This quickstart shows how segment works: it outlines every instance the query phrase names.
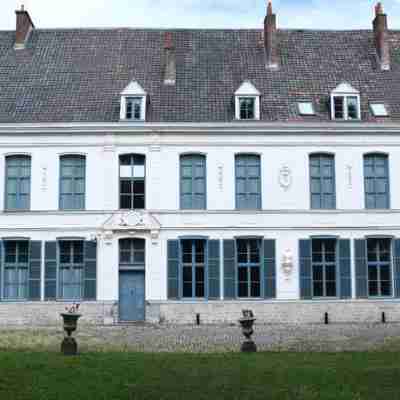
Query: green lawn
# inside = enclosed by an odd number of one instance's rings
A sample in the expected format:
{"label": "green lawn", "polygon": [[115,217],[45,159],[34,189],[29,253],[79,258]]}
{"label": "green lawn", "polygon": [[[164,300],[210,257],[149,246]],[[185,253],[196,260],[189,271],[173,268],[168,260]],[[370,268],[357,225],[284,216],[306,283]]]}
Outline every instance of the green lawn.
{"label": "green lawn", "polygon": [[352,400],[383,399],[388,400],[400,398],[400,356],[395,352],[347,353],[310,353],[206,354],[200,355],[190,354],[108,353],[88,353],[77,357],[67,358],[55,353],[1,352],[0,357],[0,400],[59,400],[63,399],[74,400],[164,399],[179,400],[205,399],[209,400],[232,399],[313,399]]}

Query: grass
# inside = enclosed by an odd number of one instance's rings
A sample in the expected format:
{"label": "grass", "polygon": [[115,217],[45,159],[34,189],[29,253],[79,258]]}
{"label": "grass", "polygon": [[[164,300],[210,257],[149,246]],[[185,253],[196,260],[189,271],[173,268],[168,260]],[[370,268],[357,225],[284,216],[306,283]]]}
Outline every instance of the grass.
{"label": "grass", "polygon": [[86,353],[76,357],[65,357],[55,352],[18,352],[2,351],[0,355],[0,399],[9,400],[142,400],[149,399],[163,400],[198,399],[215,400],[234,399],[269,400],[341,400],[400,399],[400,366],[398,353],[393,352],[337,353],[270,353],[242,354],[238,353],[210,354],[123,353]]}

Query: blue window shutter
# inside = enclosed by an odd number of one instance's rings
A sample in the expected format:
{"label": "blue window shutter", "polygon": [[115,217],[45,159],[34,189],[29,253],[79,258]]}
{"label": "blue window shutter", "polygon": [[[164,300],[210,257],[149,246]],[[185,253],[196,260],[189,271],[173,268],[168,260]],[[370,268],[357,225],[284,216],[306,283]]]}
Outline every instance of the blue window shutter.
{"label": "blue window shutter", "polygon": [[350,239],[339,239],[339,260],[340,282],[340,298],[351,298],[351,269],[350,246]]}
{"label": "blue window shutter", "polygon": [[299,241],[299,252],[300,274],[300,297],[303,299],[312,299],[312,274],[311,251],[311,240],[305,239]]}
{"label": "blue window shutter", "polygon": [[96,300],[97,264],[97,241],[84,241],[84,285],[83,296],[84,300]]}
{"label": "blue window shutter", "polygon": [[393,267],[394,273],[394,293],[395,297],[399,298],[400,296],[400,239],[395,239],[394,242],[394,269]]}
{"label": "blue window shutter", "polygon": [[57,241],[49,241],[45,243],[45,300],[55,300],[57,297]]}
{"label": "blue window shutter", "polygon": [[235,156],[235,181],[236,203],[236,209],[261,209],[261,165],[260,156],[249,154],[240,154]]}
{"label": "blue window shutter", "polygon": [[220,240],[209,240],[208,243],[208,297],[211,299],[220,299]]}
{"label": "blue window shutter", "polygon": [[366,243],[366,239],[357,239],[354,241],[355,247],[355,264],[356,286],[356,298],[368,298],[368,293],[367,268]]}
{"label": "blue window shutter", "polygon": [[168,281],[168,299],[179,299],[179,269],[180,271],[179,264],[179,240],[168,240],[167,245]]}
{"label": "blue window shutter", "polygon": [[31,241],[30,244],[29,269],[29,289],[28,296],[29,300],[34,301],[39,301],[41,298],[40,287],[41,289],[41,255],[42,241]]}
{"label": "blue window shutter", "polygon": [[[2,277],[4,268],[3,245],[3,241],[0,240],[0,288],[2,287]],[[2,294],[0,289],[0,300],[3,298],[3,292]]]}
{"label": "blue window shutter", "polygon": [[264,265],[264,298],[276,298],[276,265],[275,244],[275,240],[264,240],[263,243]]}
{"label": "blue window shutter", "polygon": [[224,258],[224,299],[232,299],[236,297],[235,283],[236,281],[235,276],[236,272],[235,251],[235,240],[223,240]]}
{"label": "blue window shutter", "polygon": [[180,185],[181,207],[183,209],[206,209],[206,157],[198,154],[194,154],[192,155],[183,155],[180,159]]}

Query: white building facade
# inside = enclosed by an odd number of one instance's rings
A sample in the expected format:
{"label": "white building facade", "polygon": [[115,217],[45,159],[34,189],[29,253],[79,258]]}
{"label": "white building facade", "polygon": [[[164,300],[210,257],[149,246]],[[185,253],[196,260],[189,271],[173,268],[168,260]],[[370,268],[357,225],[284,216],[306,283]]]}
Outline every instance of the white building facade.
{"label": "white building facade", "polygon": [[[326,313],[335,322],[379,321],[383,311],[388,320],[400,320],[400,186],[397,177],[400,166],[400,124],[387,116],[387,102],[377,97],[372,103],[361,89],[355,89],[342,77],[326,91],[328,120],[317,119],[319,104],[305,95],[296,100],[298,118],[281,121],[268,120],[262,90],[245,78],[237,91],[232,90],[229,101],[233,118],[228,121],[193,122],[155,121],[148,118],[158,99],[130,77],[131,83],[120,88],[117,109],[120,120],[112,122],[68,121],[3,121],[0,125],[0,215],[1,260],[0,297],[0,323],[46,324],[56,322],[67,303],[81,302],[86,321],[103,324],[133,321],[180,323],[211,323],[236,321],[243,309],[252,309],[260,322],[322,322]],[[177,64],[166,62],[167,86],[179,85],[179,52],[177,48]],[[272,71],[277,68],[274,51],[268,52]],[[166,36],[166,51],[175,51],[170,36]],[[376,119],[365,118],[364,104]],[[266,18],[266,37],[271,34],[268,23]]]}

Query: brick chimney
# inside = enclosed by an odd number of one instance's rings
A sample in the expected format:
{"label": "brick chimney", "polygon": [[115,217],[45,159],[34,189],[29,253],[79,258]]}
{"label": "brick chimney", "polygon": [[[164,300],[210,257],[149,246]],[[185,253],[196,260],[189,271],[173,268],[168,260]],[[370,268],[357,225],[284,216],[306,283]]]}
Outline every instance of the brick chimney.
{"label": "brick chimney", "polygon": [[264,43],[266,54],[266,67],[269,69],[274,69],[278,68],[279,64],[278,53],[277,32],[276,25],[276,14],[273,13],[272,6],[272,0],[268,0],[267,13],[264,22]]}
{"label": "brick chimney", "polygon": [[378,68],[383,71],[390,70],[390,53],[388,36],[387,21],[387,16],[388,15],[384,14],[383,7],[380,1],[375,7],[375,18],[373,22],[373,28],[374,36],[377,58]]}
{"label": "brick chimney", "polygon": [[175,85],[176,81],[176,58],[175,47],[173,41],[173,37],[171,32],[166,32],[164,38],[164,85]]}
{"label": "brick chimney", "polygon": [[15,49],[23,49],[31,33],[34,28],[34,24],[33,23],[28,12],[24,10],[24,5],[21,5],[21,9],[16,11],[16,36]]}

